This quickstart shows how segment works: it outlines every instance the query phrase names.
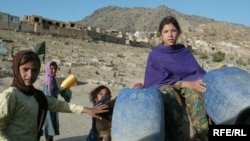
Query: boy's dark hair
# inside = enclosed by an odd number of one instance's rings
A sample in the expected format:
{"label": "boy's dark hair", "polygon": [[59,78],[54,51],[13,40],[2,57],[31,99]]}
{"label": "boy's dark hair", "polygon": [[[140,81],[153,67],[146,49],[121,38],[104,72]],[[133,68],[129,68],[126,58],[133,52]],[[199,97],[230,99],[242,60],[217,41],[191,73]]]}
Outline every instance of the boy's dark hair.
{"label": "boy's dark hair", "polygon": [[93,104],[95,102],[95,98],[96,98],[98,94],[102,89],[106,89],[107,91],[107,95],[108,93],[109,98],[111,98],[111,91],[110,90],[107,86],[101,85],[95,88],[95,89],[90,92],[90,100]]}

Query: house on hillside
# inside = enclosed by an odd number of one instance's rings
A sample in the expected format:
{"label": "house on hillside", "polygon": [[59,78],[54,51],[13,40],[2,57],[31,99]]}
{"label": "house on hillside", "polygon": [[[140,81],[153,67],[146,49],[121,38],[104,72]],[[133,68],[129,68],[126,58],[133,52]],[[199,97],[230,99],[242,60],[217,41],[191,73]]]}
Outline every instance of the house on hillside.
{"label": "house on hillside", "polygon": [[7,13],[0,12],[0,28],[5,29],[15,30],[21,28],[19,21],[21,19],[17,16],[11,15]]}

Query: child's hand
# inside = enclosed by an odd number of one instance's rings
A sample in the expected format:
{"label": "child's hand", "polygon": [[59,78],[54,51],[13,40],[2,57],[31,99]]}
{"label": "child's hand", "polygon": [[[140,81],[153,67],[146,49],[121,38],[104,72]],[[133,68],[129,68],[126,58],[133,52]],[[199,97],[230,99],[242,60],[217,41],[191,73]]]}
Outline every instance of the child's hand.
{"label": "child's hand", "polygon": [[93,108],[84,107],[83,113],[84,112],[90,115],[91,116],[99,119],[102,120],[102,117],[97,114],[108,112],[110,110],[106,109],[109,107],[105,104],[98,104]]}

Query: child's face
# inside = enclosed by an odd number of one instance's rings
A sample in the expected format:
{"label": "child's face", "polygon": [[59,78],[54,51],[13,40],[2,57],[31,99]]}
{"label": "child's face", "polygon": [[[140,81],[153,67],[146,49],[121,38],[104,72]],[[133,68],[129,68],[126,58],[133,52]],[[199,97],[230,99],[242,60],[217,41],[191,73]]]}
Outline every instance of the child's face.
{"label": "child's face", "polygon": [[51,74],[55,76],[57,71],[57,67],[53,65],[50,66]]}
{"label": "child's face", "polygon": [[164,44],[164,45],[168,46],[172,46],[176,44],[179,34],[178,29],[171,23],[165,25],[164,26],[160,34],[160,38],[161,38]]}
{"label": "child's face", "polygon": [[40,72],[38,64],[35,62],[28,62],[24,64],[20,66],[19,67],[19,71],[23,81],[24,81],[24,82],[26,86],[30,86],[34,84],[37,79],[38,74],[39,76],[39,70]]}
{"label": "child's face", "polygon": [[97,94],[97,98],[96,101],[98,101],[102,100],[108,96],[109,96],[108,93],[107,89],[103,89]]}

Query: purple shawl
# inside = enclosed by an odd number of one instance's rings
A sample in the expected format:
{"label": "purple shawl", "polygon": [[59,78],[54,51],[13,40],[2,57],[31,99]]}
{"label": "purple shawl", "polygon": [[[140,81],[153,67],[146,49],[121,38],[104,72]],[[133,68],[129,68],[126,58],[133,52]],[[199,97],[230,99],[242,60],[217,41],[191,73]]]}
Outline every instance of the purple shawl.
{"label": "purple shawl", "polygon": [[51,61],[47,63],[45,67],[45,71],[44,82],[43,80],[44,85],[48,86],[48,91],[51,92],[52,92],[52,91],[57,83],[55,78],[56,76],[51,74],[50,66],[52,62],[53,61]]}
{"label": "purple shawl", "polygon": [[181,44],[177,44],[177,45],[169,47],[163,45],[159,45],[154,48],[153,49],[149,54],[146,66],[144,81],[144,86],[147,87],[154,87],[158,88],[162,85],[168,84],[169,85],[173,84],[178,81],[191,81],[196,80],[203,77],[206,72],[200,66],[194,57],[191,51]]}

